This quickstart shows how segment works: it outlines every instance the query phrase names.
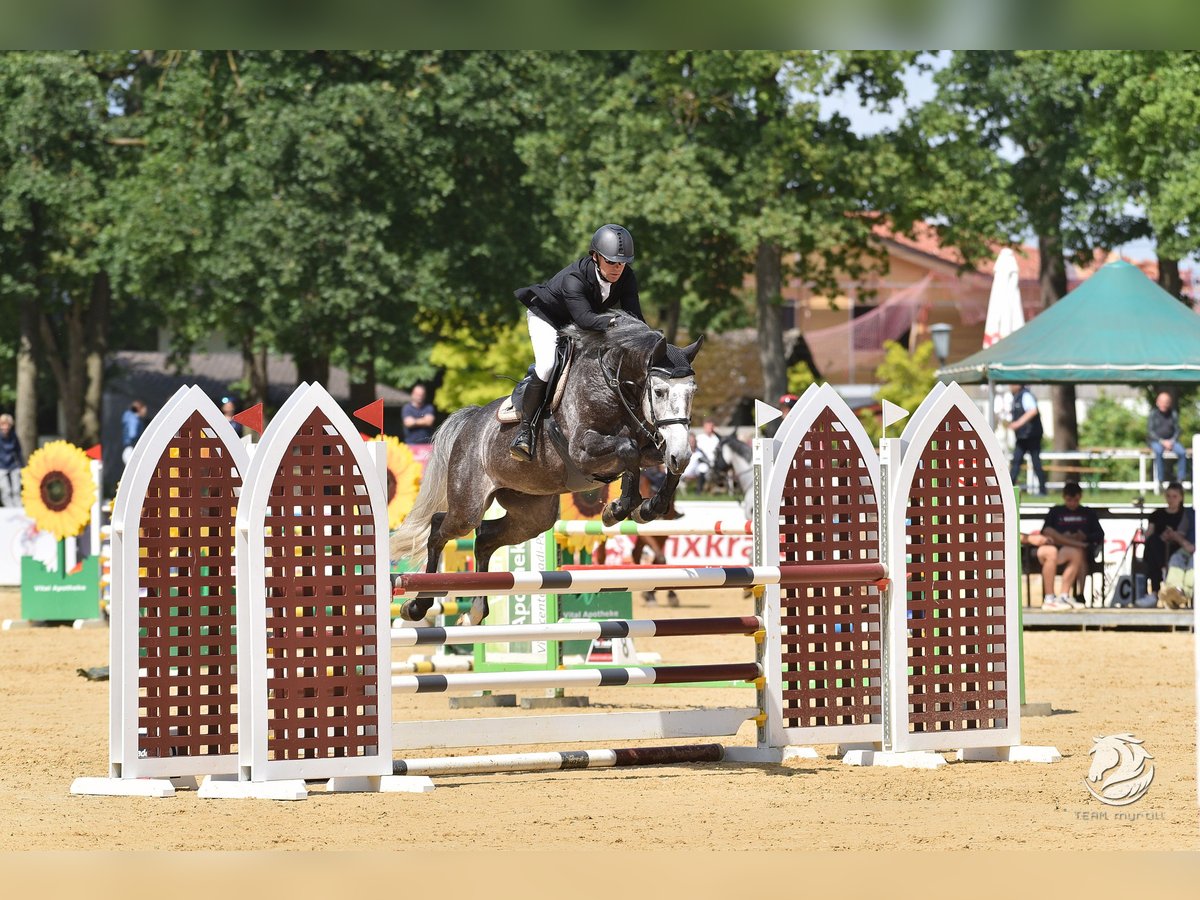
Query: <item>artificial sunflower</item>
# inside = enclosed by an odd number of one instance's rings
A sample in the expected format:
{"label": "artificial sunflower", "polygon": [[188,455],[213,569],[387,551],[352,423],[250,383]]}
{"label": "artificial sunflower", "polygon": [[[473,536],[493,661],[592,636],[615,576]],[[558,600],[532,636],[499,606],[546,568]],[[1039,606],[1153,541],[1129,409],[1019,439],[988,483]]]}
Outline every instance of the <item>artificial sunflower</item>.
{"label": "artificial sunflower", "polygon": [[[567,494],[560,504],[560,515],[563,520],[595,520],[599,518],[603,508],[608,504],[611,485],[605,484],[591,490]],[[556,535],[558,545],[564,549],[572,556],[576,556],[581,551],[586,551],[590,554],[594,554],[598,545],[604,541],[601,537],[587,535]]]}
{"label": "artificial sunflower", "polygon": [[38,529],[51,533],[59,540],[78,535],[89,522],[96,492],[87,455],[83,450],[65,441],[53,441],[40,448],[31,455],[22,474],[22,499],[25,511],[34,521]]}
{"label": "artificial sunflower", "polygon": [[385,441],[387,458],[387,489],[389,529],[397,529],[411,510],[418,492],[424,467],[414,456],[407,446],[394,436],[380,435],[377,439]]}

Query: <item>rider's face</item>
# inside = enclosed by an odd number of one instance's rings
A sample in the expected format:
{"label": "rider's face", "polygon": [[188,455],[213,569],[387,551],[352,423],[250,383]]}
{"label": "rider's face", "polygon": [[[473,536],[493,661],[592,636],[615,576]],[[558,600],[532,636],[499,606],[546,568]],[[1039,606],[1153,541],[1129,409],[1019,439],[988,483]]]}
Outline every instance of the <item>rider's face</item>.
{"label": "rider's face", "polygon": [[595,257],[602,278],[611,283],[616,282],[621,276],[624,270],[626,264],[610,262],[598,254]]}

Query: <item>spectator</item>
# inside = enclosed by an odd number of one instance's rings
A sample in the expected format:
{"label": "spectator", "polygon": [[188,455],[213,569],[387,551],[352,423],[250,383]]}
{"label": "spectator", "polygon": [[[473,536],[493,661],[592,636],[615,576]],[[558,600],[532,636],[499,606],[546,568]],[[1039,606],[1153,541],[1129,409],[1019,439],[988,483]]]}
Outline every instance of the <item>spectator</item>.
{"label": "spectator", "polygon": [[688,463],[681,475],[681,481],[688,489],[700,494],[704,492],[707,478],[710,468],[709,462],[703,453],[698,450],[698,445],[695,433],[689,431],[688,440],[691,455]]}
{"label": "spectator", "polygon": [[12,415],[4,412],[0,417],[0,506],[11,507],[22,507],[21,488],[21,471],[26,464],[22,448],[14,427],[15,423]]}
{"label": "spectator", "polygon": [[715,467],[716,455],[719,451],[721,436],[715,432],[715,425],[709,417],[703,421],[702,431],[698,434],[694,432],[689,432],[688,441],[691,454],[688,464],[681,476],[682,481],[690,488],[694,486],[696,493],[703,493],[708,483],[708,477]]}
{"label": "spectator", "polygon": [[410,402],[402,407],[402,418],[405,434],[404,441],[409,444],[430,444],[432,440],[436,413],[433,404],[426,401],[426,387],[418,383],[412,389]]}
{"label": "spectator", "polygon": [[239,437],[243,436],[243,427],[241,423],[234,421],[234,416],[238,413],[236,400],[229,396],[221,397],[221,409],[224,416]]}
{"label": "spectator", "polygon": [[1015,445],[1010,472],[1011,481],[1016,484],[1024,457],[1028,454],[1038,485],[1036,496],[1046,496],[1046,478],[1040,458],[1043,426],[1036,400],[1027,385],[1012,385],[1013,405],[1013,419],[1008,427],[1015,433]]}
{"label": "spectator", "polygon": [[122,458],[122,463],[127,465],[137,441],[146,428],[147,407],[141,399],[134,399],[130,406],[122,415],[122,439],[123,443]]}
{"label": "spectator", "polygon": [[1194,551],[1192,540],[1195,533],[1194,510],[1184,507],[1184,493],[1182,484],[1176,481],[1169,484],[1165,490],[1166,507],[1157,509],[1150,515],[1144,537],[1143,554],[1147,583],[1147,592],[1134,600],[1135,606],[1151,609],[1157,605],[1168,561],[1176,551],[1183,549],[1189,554]]}
{"label": "spectator", "polygon": [[715,430],[715,424],[711,418],[704,418],[702,426],[702,431],[696,435],[696,445],[698,453],[703,455],[704,459],[710,470],[714,467],[722,437]]}
{"label": "spectator", "polygon": [[1187,478],[1187,464],[1186,449],[1180,440],[1181,435],[1178,411],[1174,407],[1170,393],[1163,391],[1157,395],[1155,406],[1151,408],[1148,419],[1148,444],[1154,456],[1154,473],[1156,481],[1160,485],[1166,482],[1164,454],[1168,450],[1177,455],[1176,472],[1176,480],[1183,483]]}
{"label": "spectator", "polygon": [[[1043,589],[1043,609],[1054,610],[1078,608],[1084,605],[1073,596],[1080,590],[1090,560],[1105,537],[1096,512],[1081,505],[1082,490],[1078,482],[1067,482],[1063,488],[1063,504],[1051,508],[1044,521],[1040,534],[1030,536],[1029,542],[1037,546],[1037,559],[1041,565]],[[1055,576],[1060,565],[1065,566],[1062,576],[1062,593],[1054,594]]]}

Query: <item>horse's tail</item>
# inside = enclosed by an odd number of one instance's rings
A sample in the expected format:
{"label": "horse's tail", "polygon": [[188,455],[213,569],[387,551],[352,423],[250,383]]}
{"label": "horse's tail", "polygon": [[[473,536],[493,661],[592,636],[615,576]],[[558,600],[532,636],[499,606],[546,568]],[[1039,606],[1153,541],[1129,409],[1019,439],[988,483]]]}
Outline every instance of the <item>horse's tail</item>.
{"label": "horse's tail", "polygon": [[437,431],[433,439],[433,451],[424,470],[418,495],[410,512],[401,525],[390,537],[390,555],[393,560],[404,559],[412,570],[421,570],[426,564],[432,515],[446,511],[449,468],[449,459],[454,443],[466,422],[468,414],[478,407],[465,407],[452,414]]}

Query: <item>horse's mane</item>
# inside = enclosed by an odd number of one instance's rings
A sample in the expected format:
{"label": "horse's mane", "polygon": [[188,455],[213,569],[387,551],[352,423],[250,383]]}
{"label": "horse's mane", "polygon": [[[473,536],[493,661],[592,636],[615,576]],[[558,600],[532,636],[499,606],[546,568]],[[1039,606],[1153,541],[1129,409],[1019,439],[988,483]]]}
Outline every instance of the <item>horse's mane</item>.
{"label": "horse's mane", "polygon": [[573,324],[566,326],[563,330],[576,344],[579,351],[587,355],[595,356],[610,348],[617,348],[648,353],[664,335],[629,313],[619,310],[613,313],[616,321],[608,330],[596,331],[581,328]]}

